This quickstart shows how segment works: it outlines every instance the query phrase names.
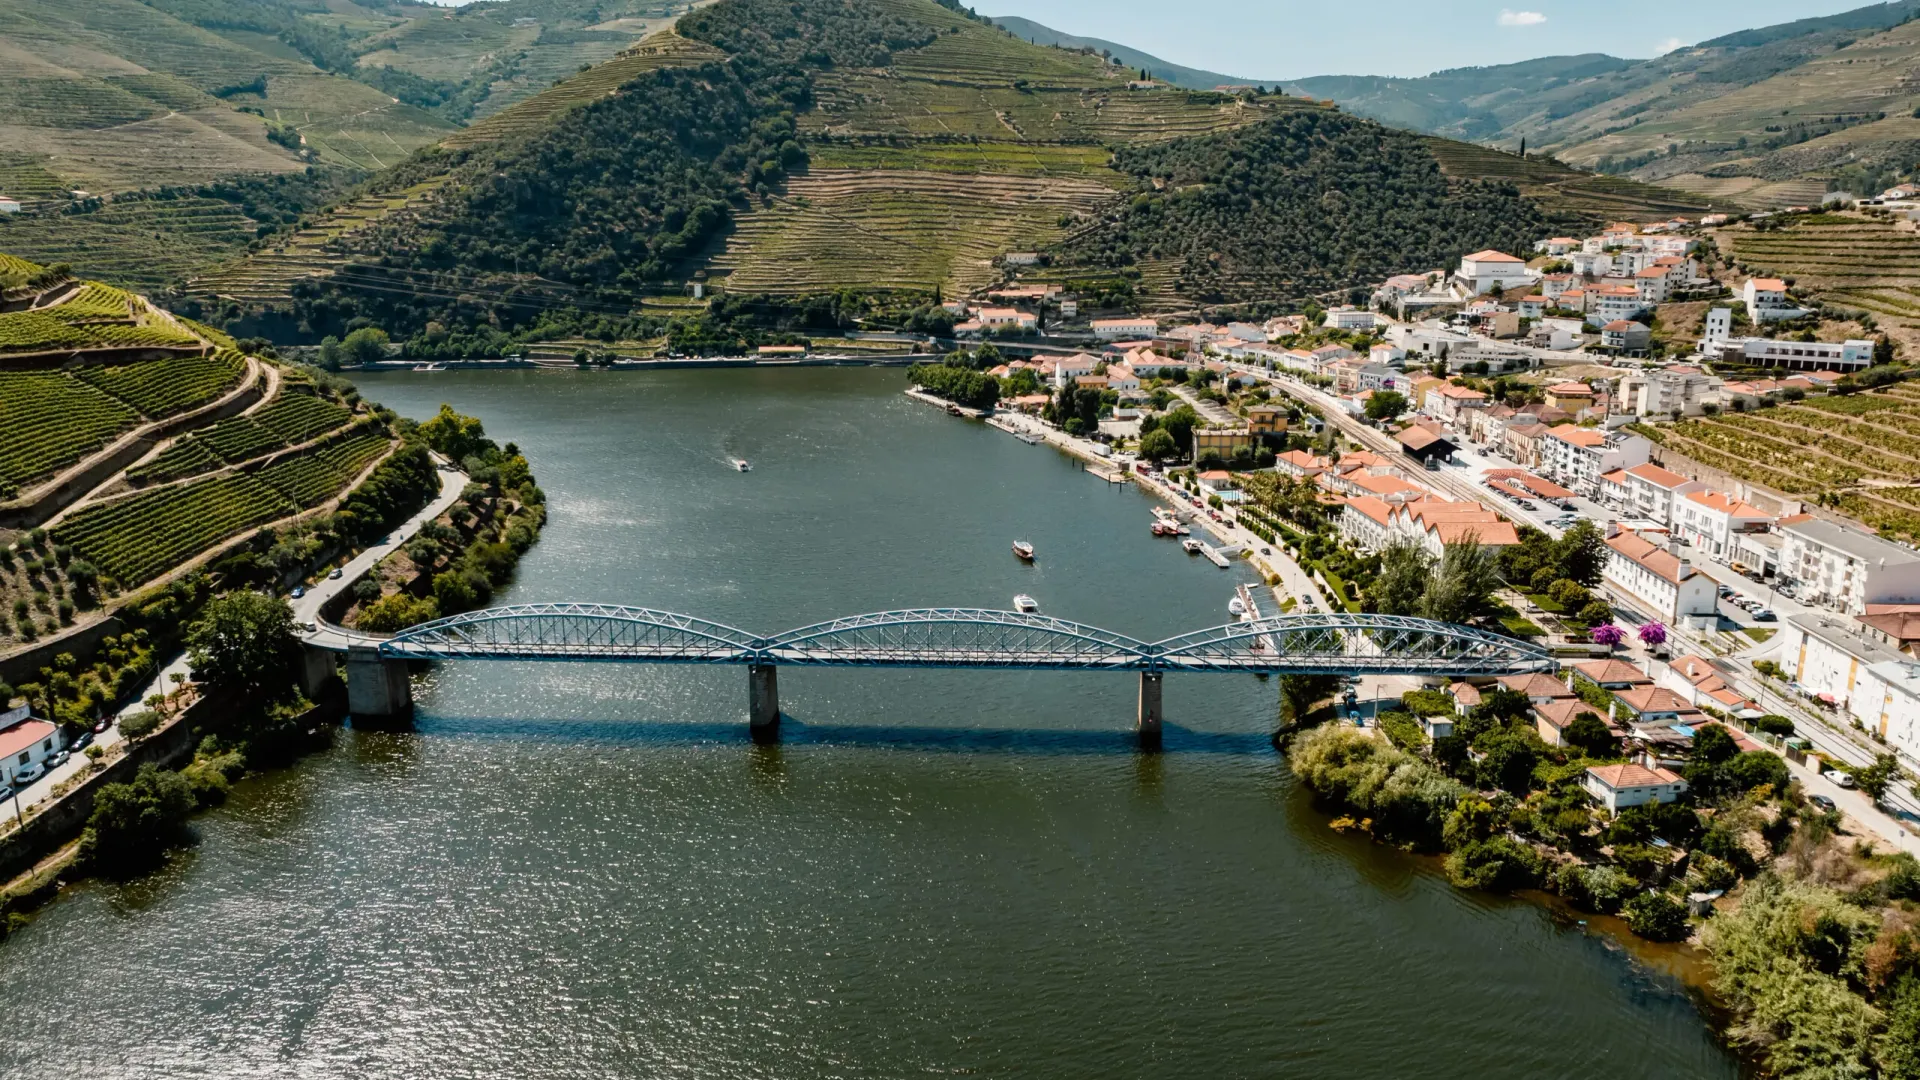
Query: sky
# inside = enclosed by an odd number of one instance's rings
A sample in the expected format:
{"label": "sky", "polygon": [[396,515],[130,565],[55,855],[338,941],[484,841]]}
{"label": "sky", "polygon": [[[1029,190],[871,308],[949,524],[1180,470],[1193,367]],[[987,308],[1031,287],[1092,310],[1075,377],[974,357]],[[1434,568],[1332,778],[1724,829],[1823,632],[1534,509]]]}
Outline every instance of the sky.
{"label": "sky", "polygon": [[1448,68],[1510,63],[1542,56],[1597,52],[1641,60],[1731,32],[1859,8],[1868,0],[1567,0],[1367,0],[1343,2],[1313,0],[967,0],[983,15],[1024,17],[1063,32],[1117,42],[1179,64],[1253,80],[1270,81],[1328,74],[1370,74],[1412,77]]}

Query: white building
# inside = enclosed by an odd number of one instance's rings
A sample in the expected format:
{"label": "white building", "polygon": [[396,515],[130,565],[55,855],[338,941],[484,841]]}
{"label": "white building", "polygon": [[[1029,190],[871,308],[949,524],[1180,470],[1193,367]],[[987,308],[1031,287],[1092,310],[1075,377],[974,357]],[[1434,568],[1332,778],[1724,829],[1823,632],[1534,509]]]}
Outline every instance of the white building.
{"label": "white building", "polygon": [[1151,338],[1158,332],[1158,321],[1149,317],[1124,317],[1092,320],[1091,329],[1095,336],[1104,340],[1123,340]]}
{"label": "white building", "polygon": [[1774,519],[1759,508],[1723,493],[1696,489],[1673,503],[1674,518],[1670,523],[1678,535],[1688,543],[1722,560],[1729,560],[1737,534],[1766,530]]}
{"label": "white building", "polygon": [[1717,584],[1678,554],[1633,532],[1621,531],[1607,539],[1610,554],[1604,573],[1604,583],[1636,602],[1638,606],[1669,624],[1676,624],[1689,617],[1717,617]]}
{"label": "white building", "polygon": [[43,765],[46,759],[64,747],[64,738],[55,724],[31,717],[29,707],[21,706],[0,714],[0,775],[11,785],[20,772]]}
{"label": "white building", "polygon": [[1687,791],[1687,784],[1680,776],[1664,768],[1649,769],[1636,764],[1619,764],[1588,767],[1583,776],[1583,788],[1591,797],[1614,813],[1632,806],[1672,802]]}
{"label": "white building", "polygon": [[1851,615],[1864,614],[1867,604],[1920,603],[1920,553],[1865,533],[1829,521],[1804,517],[1783,519],[1779,529],[1783,537],[1778,575],[1781,584],[1793,586],[1801,602],[1821,605]]}
{"label": "white building", "polygon": [[1783,628],[1782,666],[1804,692],[1847,712],[1884,739],[1910,769],[1920,763],[1920,662],[1867,636],[1856,621],[1812,613],[1790,616]]}
{"label": "white building", "polygon": [[1518,288],[1529,292],[1535,276],[1527,267],[1524,260],[1498,251],[1485,250],[1463,257],[1454,277],[1455,282],[1475,296],[1491,291],[1497,284],[1506,292]]}
{"label": "white building", "polygon": [[1563,424],[1549,430],[1540,441],[1541,470],[1549,478],[1575,491],[1591,495],[1599,492],[1599,477],[1606,473],[1647,463],[1652,443],[1642,436],[1621,433],[1607,434],[1596,428],[1584,428]]}
{"label": "white building", "polygon": [[1637,516],[1665,526],[1673,526],[1675,501],[1688,494],[1706,490],[1705,483],[1692,480],[1650,462],[1637,465],[1622,471],[1627,502],[1622,508]]}

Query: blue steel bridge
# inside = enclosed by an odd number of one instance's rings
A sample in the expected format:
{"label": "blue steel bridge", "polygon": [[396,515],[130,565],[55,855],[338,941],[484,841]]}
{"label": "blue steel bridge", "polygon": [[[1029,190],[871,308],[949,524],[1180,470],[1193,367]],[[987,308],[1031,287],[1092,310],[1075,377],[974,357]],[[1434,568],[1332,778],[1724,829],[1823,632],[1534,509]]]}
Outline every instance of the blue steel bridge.
{"label": "blue steel bridge", "polygon": [[590,603],[549,603],[490,608],[433,621],[382,639],[323,624],[307,636],[307,646],[331,666],[331,652],[347,652],[351,712],[360,717],[394,716],[411,711],[404,665],[409,661],[486,660],[740,665],[749,669],[749,722],[755,731],[770,732],[778,725],[777,669],[781,667],[977,668],[1133,672],[1141,679],[1137,729],[1144,739],[1157,739],[1162,722],[1161,683],[1167,673],[1489,676],[1553,671],[1555,660],[1539,646],[1479,629],[1411,617],[1340,613],[1312,613],[1234,622],[1151,642],[1051,616],[990,609],[922,608],[849,616],[765,636],[697,617],[643,608]]}

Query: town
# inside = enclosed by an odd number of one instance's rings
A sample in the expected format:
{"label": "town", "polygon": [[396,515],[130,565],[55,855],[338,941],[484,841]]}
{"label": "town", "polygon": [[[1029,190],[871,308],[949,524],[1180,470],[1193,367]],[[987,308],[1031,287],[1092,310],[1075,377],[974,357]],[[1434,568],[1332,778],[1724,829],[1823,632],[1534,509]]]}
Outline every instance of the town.
{"label": "town", "polygon": [[[1426,687],[1413,680],[1361,680],[1344,694],[1353,719],[1399,747],[1427,752],[1489,692],[1524,692],[1541,741],[1560,746],[1573,719],[1595,713],[1627,763],[1588,768],[1584,787],[1606,809],[1676,799],[1696,735],[1719,726],[1743,749],[1773,751],[1813,790],[1898,848],[1915,849],[1916,804],[1903,779],[1920,761],[1920,551],[1893,529],[1870,530],[1827,497],[1765,484],[1705,451],[1687,426],[1800,402],[1864,403],[1859,394],[1899,382],[1896,345],[1865,316],[1804,300],[1789,281],[1746,275],[1714,242],[1729,216],[1611,224],[1592,237],[1542,237],[1527,254],[1475,251],[1452,268],[1395,276],[1347,302],[1284,316],[1217,323],[1145,316],[1080,319],[1077,299],[1061,285],[1019,281],[1032,258],[1007,256],[1009,281],[974,302],[948,303],[963,348],[914,372],[921,391],[978,411],[1028,441],[1048,440],[1167,499],[1262,571],[1282,612],[1321,610],[1433,615],[1548,644],[1569,661],[1568,676]],[[1751,215],[1749,228],[1851,215],[1904,218],[1919,205],[1907,187],[1870,198],[1830,197],[1827,206]],[[1468,548],[1495,572],[1452,608],[1423,603],[1419,582],[1448,576]],[[1439,693],[1451,706],[1402,712]],[[1075,331],[1085,334],[1080,350],[1059,347]]]}

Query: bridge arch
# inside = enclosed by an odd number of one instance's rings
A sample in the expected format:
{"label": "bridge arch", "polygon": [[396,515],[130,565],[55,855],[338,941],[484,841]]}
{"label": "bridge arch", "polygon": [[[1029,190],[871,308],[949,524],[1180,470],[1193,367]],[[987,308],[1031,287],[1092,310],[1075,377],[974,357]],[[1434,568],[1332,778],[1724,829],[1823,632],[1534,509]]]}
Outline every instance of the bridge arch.
{"label": "bridge arch", "polygon": [[551,603],[502,606],[455,615],[409,628],[378,644],[380,655],[392,659],[474,659],[647,661],[669,663],[751,663],[758,655],[758,638],[737,628],[691,616],[643,608],[589,603]]}
{"label": "bridge arch", "polygon": [[1237,622],[1181,635],[1151,644],[1154,665],[1161,670],[1257,670],[1278,673],[1385,673],[1415,675],[1500,675],[1526,671],[1553,671],[1556,662],[1547,650],[1523,641],[1464,626],[1408,616],[1338,613],[1315,613]]}
{"label": "bridge arch", "polygon": [[1043,615],[991,609],[918,608],[846,617],[789,630],[766,640],[763,647],[764,662],[788,665],[921,667],[1071,668],[1085,670],[1144,670],[1150,666],[1151,647],[1147,643],[1099,628]]}

